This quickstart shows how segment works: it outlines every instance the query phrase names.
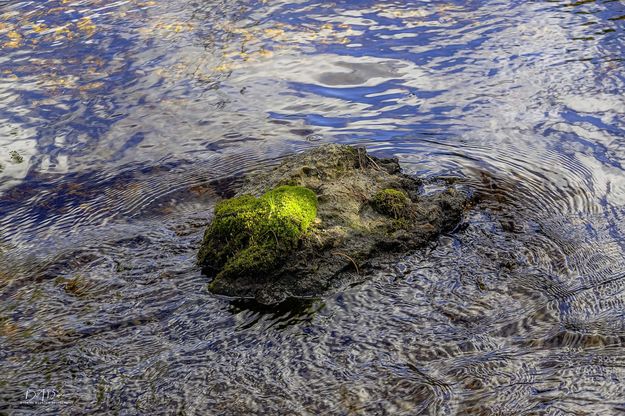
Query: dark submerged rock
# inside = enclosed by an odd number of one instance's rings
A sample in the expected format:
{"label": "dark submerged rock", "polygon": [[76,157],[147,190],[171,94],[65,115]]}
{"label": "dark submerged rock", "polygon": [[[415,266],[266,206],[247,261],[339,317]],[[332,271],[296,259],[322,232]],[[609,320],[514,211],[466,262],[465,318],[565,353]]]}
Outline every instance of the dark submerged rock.
{"label": "dark submerged rock", "polygon": [[461,220],[467,201],[467,195],[450,186],[437,193],[423,195],[420,179],[402,174],[397,159],[381,159],[368,155],[364,149],[340,145],[324,145],[286,159],[275,169],[250,175],[235,198],[222,201],[217,205],[214,218],[205,233],[198,260],[205,273],[214,278],[208,287],[212,292],[236,297],[253,298],[264,304],[278,303],[289,297],[315,297],[332,287],[361,277],[371,272],[379,262],[397,254],[422,247],[443,233],[454,229]]}

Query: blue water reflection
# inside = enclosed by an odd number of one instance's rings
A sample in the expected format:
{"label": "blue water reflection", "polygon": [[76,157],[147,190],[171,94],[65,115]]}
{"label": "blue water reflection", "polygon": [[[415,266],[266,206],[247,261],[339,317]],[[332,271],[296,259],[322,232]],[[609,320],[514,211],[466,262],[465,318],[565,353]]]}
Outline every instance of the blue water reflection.
{"label": "blue water reflection", "polygon": [[[72,403],[69,413],[360,414],[616,413],[623,410],[624,268],[625,147],[624,4],[617,1],[337,1],[283,0],[277,1],[49,0],[0,3],[0,262],[0,334],[5,382],[0,385],[0,407],[12,410],[24,387],[53,383]],[[411,253],[369,282],[302,307],[263,312],[211,296],[194,262],[195,251],[214,204],[246,172],[274,165],[282,156],[328,142],[366,145],[374,154],[398,156],[406,171],[428,178],[443,176],[465,183],[483,197],[461,231],[423,252]],[[60,407],[41,410],[55,415]]]}

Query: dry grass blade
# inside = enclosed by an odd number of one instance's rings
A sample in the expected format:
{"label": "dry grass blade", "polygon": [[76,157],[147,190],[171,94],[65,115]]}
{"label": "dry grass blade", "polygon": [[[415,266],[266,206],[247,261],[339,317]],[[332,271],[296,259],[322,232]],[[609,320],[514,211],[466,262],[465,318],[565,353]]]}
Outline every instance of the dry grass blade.
{"label": "dry grass blade", "polygon": [[348,255],[344,253],[340,252],[334,252],[333,254],[341,256],[346,258],[351,261],[354,266],[357,273],[358,274],[360,274],[360,271],[358,266],[354,259]]}

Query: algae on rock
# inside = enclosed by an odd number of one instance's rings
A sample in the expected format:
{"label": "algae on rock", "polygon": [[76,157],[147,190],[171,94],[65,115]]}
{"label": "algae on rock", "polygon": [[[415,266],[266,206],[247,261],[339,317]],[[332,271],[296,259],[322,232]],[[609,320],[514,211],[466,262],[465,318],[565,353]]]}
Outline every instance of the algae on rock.
{"label": "algae on rock", "polygon": [[453,230],[461,220],[468,199],[464,193],[442,182],[443,190],[429,194],[424,193],[420,179],[402,174],[397,159],[382,159],[371,156],[362,148],[339,145],[325,145],[285,159],[271,170],[250,175],[235,197],[218,203],[213,220],[207,229],[197,260],[205,273],[213,278],[209,288],[215,293],[238,297],[255,298],[261,303],[272,304],[290,297],[305,297],[318,296],[326,290],[361,278],[372,271],[383,261],[391,259],[399,253],[422,247],[444,232]]}
{"label": "algae on rock", "polygon": [[383,189],[375,194],[372,200],[372,204],[375,210],[381,214],[391,216],[398,219],[404,216],[410,201],[406,194],[402,191],[394,189]]}
{"label": "algae on rock", "polygon": [[199,260],[204,266],[217,271],[216,279],[233,277],[268,271],[276,266],[276,261],[294,247],[316,217],[317,209],[316,195],[309,189],[297,186],[282,186],[267,192],[259,198],[249,195],[245,195],[222,201],[215,207],[215,217],[205,233],[204,244],[199,255]]}

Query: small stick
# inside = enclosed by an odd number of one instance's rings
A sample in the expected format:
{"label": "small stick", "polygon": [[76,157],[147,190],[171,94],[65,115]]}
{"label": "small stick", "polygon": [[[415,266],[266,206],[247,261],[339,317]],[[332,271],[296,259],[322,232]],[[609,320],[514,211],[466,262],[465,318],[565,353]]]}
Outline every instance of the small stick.
{"label": "small stick", "polygon": [[356,270],[357,274],[360,274],[360,271],[356,263],[353,258],[352,258],[346,254],[341,252],[334,252],[333,254],[342,256],[350,260],[354,266]]}
{"label": "small stick", "polygon": [[278,238],[274,230],[270,230],[271,232],[274,236],[276,243],[276,248],[279,245]]}
{"label": "small stick", "polygon": [[261,237],[262,238],[270,232],[272,233],[275,239],[276,243],[276,248],[279,244],[278,238],[274,230],[268,230],[268,231],[264,233]]}
{"label": "small stick", "polygon": [[357,148],[358,156],[359,167],[362,171],[366,166],[366,164],[363,168],[363,155],[361,151],[364,149],[360,148]]}
{"label": "small stick", "polygon": [[382,170],[378,164],[368,155],[367,156],[368,159],[378,170]]}

